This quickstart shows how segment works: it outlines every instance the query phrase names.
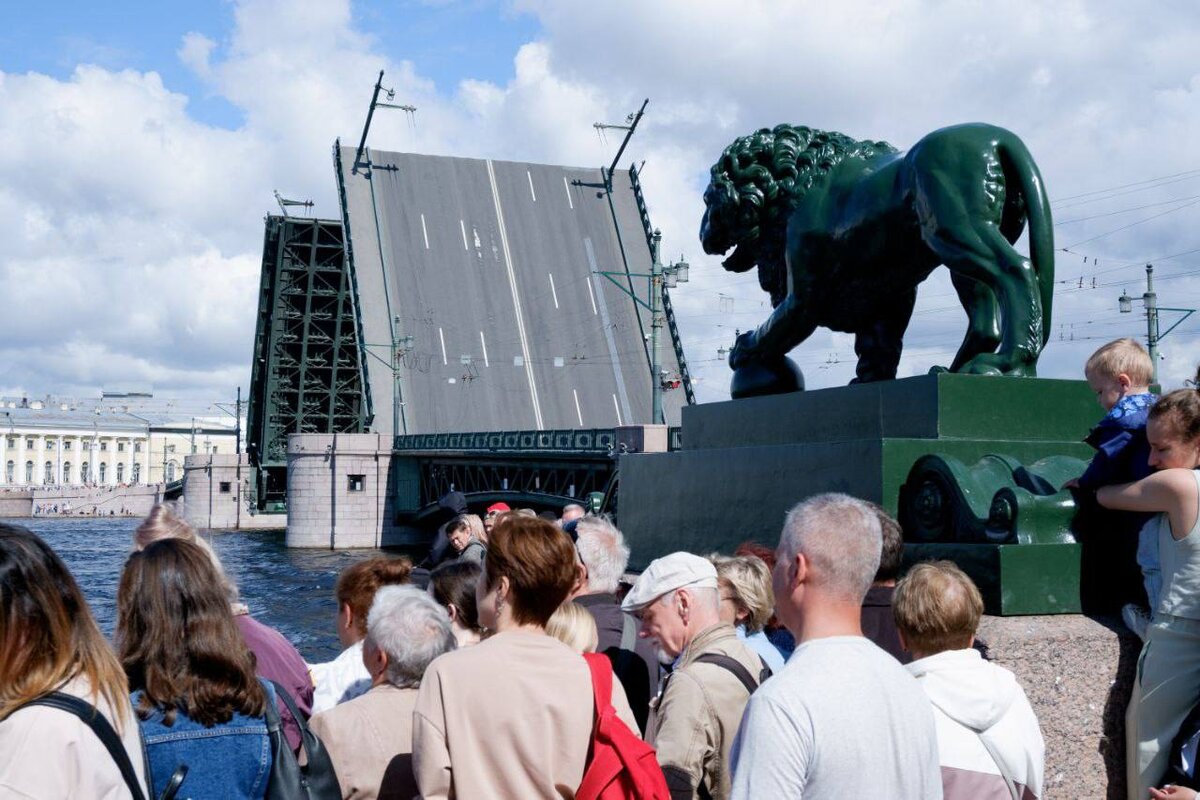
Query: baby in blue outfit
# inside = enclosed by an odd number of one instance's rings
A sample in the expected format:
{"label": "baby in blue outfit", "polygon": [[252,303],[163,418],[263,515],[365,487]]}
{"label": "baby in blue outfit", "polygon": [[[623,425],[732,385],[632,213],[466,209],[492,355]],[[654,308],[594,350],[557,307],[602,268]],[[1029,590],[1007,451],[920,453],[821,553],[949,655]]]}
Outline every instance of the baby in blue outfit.
{"label": "baby in blue outfit", "polygon": [[[1123,338],[1104,345],[1089,358],[1085,367],[1086,380],[1107,413],[1084,440],[1097,451],[1084,473],[1066,486],[1092,492],[1103,486],[1128,483],[1145,477],[1151,473],[1146,427],[1149,410],[1157,398],[1150,391],[1153,369],[1149,354],[1135,339]],[[1136,556],[1149,604],[1148,609],[1137,603],[1127,603],[1122,609],[1122,617],[1128,627],[1144,639],[1146,628],[1156,607],[1162,584],[1157,547],[1157,533],[1143,528],[1152,515],[1127,512],[1105,512],[1105,535],[1116,537],[1114,545],[1137,534]]]}

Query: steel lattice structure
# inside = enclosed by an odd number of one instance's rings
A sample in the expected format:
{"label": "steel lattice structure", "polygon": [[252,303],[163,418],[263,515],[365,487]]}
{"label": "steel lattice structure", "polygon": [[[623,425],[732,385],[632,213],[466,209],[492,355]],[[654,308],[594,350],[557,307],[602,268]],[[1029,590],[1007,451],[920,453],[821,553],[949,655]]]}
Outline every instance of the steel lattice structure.
{"label": "steel lattice structure", "polygon": [[248,450],[256,470],[258,508],[275,510],[285,503],[287,436],[292,433],[356,433],[364,431],[369,423],[363,376],[365,352],[359,334],[352,277],[345,253],[342,223],[336,221],[279,216],[267,216],[248,418]]}

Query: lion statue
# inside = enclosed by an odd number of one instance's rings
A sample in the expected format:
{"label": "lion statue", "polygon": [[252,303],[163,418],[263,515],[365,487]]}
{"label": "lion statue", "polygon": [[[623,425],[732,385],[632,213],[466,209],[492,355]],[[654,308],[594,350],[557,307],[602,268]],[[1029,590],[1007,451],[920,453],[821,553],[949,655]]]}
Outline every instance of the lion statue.
{"label": "lion statue", "polygon": [[[711,169],[700,236],[705,253],[721,255],[734,248],[722,266],[736,273],[758,266],[760,286],[769,293],[774,310],[757,329],[740,335],[730,355],[734,398],[800,389],[787,374],[799,372],[785,355],[821,326],[855,334],[856,382],[894,379],[919,282],[944,263],[969,320],[965,337],[948,370],[966,373],[1032,376],[1049,331],[1053,281],[1053,233],[1049,203],[1039,171],[1024,144],[1011,132],[987,124],[967,124],[936,130],[903,154],[885,142],[857,141],[839,133],[781,124],[734,140]],[[1029,220],[1030,258],[1012,247]]]}

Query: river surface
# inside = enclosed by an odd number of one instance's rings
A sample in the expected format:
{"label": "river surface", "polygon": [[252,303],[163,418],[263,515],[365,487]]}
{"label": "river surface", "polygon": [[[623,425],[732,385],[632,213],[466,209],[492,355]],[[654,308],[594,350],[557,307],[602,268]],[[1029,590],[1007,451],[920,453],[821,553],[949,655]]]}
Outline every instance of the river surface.
{"label": "river surface", "polygon": [[[363,558],[386,553],[380,550],[329,551],[285,548],[283,532],[216,532],[205,534],[220,557],[228,574],[235,580],[254,618],[281,631],[310,663],[331,660],[340,650],[335,630],[336,612],[334,587],[338,571]],[[79,583],[103,631],[111,637],[116,619],[116,593],[121,572],[139,519],[37,518],[0,520],[28,528],[43,538],[63,559]]]}

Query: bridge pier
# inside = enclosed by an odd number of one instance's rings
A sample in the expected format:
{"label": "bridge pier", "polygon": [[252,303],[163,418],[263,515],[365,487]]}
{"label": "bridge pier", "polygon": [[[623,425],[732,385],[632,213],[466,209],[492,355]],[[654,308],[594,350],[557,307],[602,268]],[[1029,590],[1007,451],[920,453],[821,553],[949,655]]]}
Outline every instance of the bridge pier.
{"label": "bridge pier", "polygon": [[285,526],[285,514],[250,514],[246,499],[249,495],[250,478],[252,471],[247,455],[243,454],[199,454],[184,456],[183,514],[187,522],[197,529],[218,530],[278,529]]}
{"label": "bridge pier", "polygon": [[286,543],[290,547],[339,549],[372,548],[393,544],[393,521],[392,438],[383,434],[293,434],[288,437],[287,466],[288,517]]}

